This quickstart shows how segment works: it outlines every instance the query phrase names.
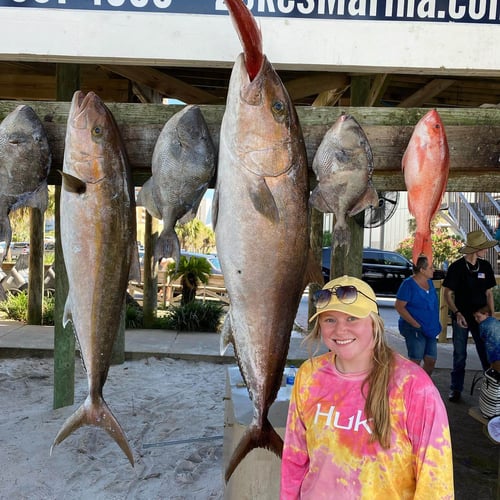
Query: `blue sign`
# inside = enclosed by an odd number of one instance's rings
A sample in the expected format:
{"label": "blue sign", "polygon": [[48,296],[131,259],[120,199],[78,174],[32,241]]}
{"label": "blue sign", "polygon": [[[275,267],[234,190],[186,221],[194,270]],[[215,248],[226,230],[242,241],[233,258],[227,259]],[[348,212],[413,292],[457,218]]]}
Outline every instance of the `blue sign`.
{"label": "blue sign", "polygon": [[[500,20],[499,0],[248,0],[244,2],[256,17],[282,17],[308,19],[364,20],[379,21],[408,21],[498,24]],[[74,9],[98,11],[124,11],[168,13],[176,14],[215,15],[228,15],[224,0],[0,0],[0,7],[52,8],[61,9]]]}

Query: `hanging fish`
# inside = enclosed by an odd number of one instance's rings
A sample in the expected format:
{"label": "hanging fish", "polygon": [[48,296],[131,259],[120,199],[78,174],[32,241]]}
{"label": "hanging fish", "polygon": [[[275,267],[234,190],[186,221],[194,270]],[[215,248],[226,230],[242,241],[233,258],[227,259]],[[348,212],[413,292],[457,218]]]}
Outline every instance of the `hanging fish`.
{"label": "hanging fish", "polygon": [[416,125],[402,159],[402,166],[408,197],[408,205],[410,213],[416,218],[416,231],[412,254],[414,264],[421,254],[427,255],[429,262],[433,262],[432,258],[431,223],[440,206],[442,198],[446,189],[449,172],[449,150],[445,130],[438,112],[434,109],[425,114]]}
{"label": "hanging fish", "polygon": [[322,213],[335,213],[335,224],[333,230],[333,248],[344,245],[349,251],[350,241],[350,233],[346,218],[355,215],[369,207],[378,205],[378,195],[372,183],[373,163],[373,155],[367,138],[362,128],[353,116],[342,114],[326,133],[316,152],[313,162],[312,167],[318,181],[318,184],[311,194],[310,204]]}
{"label": "hanging fish", "polygon": [[4,118],[0,125],[0,242],[5,240],[5,251],[0,256],[0,262],[4,259],[9,247],[12,236],[12,232],[9,215],[13,211],[21,207],[30,207],[37,208],[42,212],[46,211],[48,199],[47,177],[50,169],[51,161],[51,154],[47,137],[44,127],[36,114],[30,106],[20,105]]}

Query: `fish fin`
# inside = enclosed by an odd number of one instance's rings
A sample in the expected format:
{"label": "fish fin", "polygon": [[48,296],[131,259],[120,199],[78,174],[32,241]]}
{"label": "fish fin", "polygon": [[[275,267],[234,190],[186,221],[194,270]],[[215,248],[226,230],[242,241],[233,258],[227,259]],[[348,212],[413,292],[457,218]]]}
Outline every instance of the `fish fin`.
{"label": "fish fin", "polygon": [[250,198],[255,209],[273,223],[278,223],[280,219],[278,207],[277,206],[273,195],[267,184],[263,178],[259,178],[257,182],[253,184],[250,190]]}
{"label": "fish fin", "polygon": [[60,171],[63,178],[62,188],[68,192],[76,193],[78,194],[82,194],[86,192],[86,183],[80,179],[65,172]]}
{"label": "fish fin", "polygon": [[99,427],[105,430],[114,440],[124,452],[132,466],[134,466],[134,460],[133,455],[124,432],[113,414],[102,397],[99,397],[96,402],[92,402],[89,395],[84,402],[65,422],[56,436],[50,449],[51,456],[54,446],[59,444],[77,429],[86,425],[91,425]]}
{"label": "fish fin", "polygon": [[430,263],[432,263],[433,254],[432,251],[432,243],[431,234],[430,230],[426,231],[418,231],[417,229],[415,236],[414,243],[412,251],[412,255],[413,263],[415,264],[419,256],[423,254],[427,257]]}
{"label": "fish fin", "polygon": [[137,283],[141,283],[141,277],[140,260],[138,247],[137,246],[137,242],[133,241],[130,243],[132,247],[130,259],[129,280]]}
{"label": "fish fin", "polygon": [[310,196],[309,201],[309,205],[319,211],[323,213],[333,213],[333,210],[331,209],[323,196],[321,188],[320,189],[319,184],[313,191]]}
{"label": "fish fin", "polygon": [[277,456],[281,458],[283,449],[283,440],[275,430],[267,418],[265,416],[261,429],[254,421],[250,424],[233,453],[225,472],[225,481],[228,482],[231,476],[237,467],[250,451],[256,448],[264,448],[274,452]]}
{"label": "fish fin", "polygon": [[71,307],[69,302],[69,298],[65,301],[65,305],[63,313],[62,324],[62,325],[64,329],[70,320],[72,323],[72,318]]}
{"label": "fish fin", "polygon": [[186,223],[191,221],[192,220],[196,217],[197,209],[199,207],[194,208],[193,206],[189,211],[184,214],[177,222],[180,224],[186,224]]}
{"label": "fish fin", "polygon": [[306,266],[305,279],[303,285],[304,290],[308,284],[313,283],[323,286],[324,279],[321,266],[315,257],[313,253],[311,248],[309,248],[307,261]]}
{"label": "fish fin", "polygon": [[12,211],[16,210],[21,207],[25,207],[38,208],[42,213],[46,211],[48,204],[48,190],[47,181],[43,181],[33,192],[24,194],[19,197],[16,202],[12,205],[11,209]]}
{"label": "fish fin", "polygon": [[217,223],[219,204],[219,190],[216,188],[214,192],[212,203],[212,225],[214,230],[215,230]]}
{"label": "fish fin", "polygon": [[5,252],[2,257],[2,261],[4,260],[8,252],[10,246],[12,235],[12,230],[10,220],[7,214],[2,222],[0,220],[0,241],[5,241]]}
{"label": "fish fin", "polygon": [[367,189],[362,196],[352,208],[348,211],[348,215],[352,217],[357,214],[369,207],[377,207],[379,204],[379,198],[377,192],[374,187],[370,184]]}
{"label": "fish fin", "polygon": [[153,178],[151,177],[144,183],[142,187],[137,196],[136,205],[139,206],[144,206],[150,215],[156,218],[161,220],[162,216],[160,211],[157,206],[154,200],[153,193]]}
{"label": "fish fin", "polygon": [[220,355],[223,356],[226,352],[230,344],[234,345],[232,326],[230,318],[230,314],[227,314],[224,321],[220,334]]}
{"label": "fish fin", "polygon": [[162,258],[173,258],[178,265],[180,257],[180,245],[178,237],[175,230],[168,228],[164,228],[160,234],[156,242],[154,252],[154,259],[157,264]]}

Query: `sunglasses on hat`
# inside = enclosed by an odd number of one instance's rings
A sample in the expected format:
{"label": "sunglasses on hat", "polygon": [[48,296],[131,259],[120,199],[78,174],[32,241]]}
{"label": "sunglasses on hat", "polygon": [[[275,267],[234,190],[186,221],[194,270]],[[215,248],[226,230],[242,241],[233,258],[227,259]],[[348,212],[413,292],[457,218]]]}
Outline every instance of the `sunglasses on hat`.
{"label": "sunglasses on hat", "polygon": [[333,295],[335,295],[342,304],[351,304],[355,302],[359,293],[376,304],[376,301],[352,285],[347,285],[345,286],[335,286],[330,289],[322,289],[314,293],[313,298],[314,303],[317,309],[321,309],[328,305]]}

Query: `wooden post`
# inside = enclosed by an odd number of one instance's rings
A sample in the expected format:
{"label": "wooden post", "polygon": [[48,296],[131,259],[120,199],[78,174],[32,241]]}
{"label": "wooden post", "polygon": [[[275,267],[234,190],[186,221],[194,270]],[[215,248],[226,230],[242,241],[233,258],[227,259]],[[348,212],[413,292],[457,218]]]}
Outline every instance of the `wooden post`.
{"label": "wooden post", "polygon": [[[349,252],[347,253],[344,247],[338,247],[332,252],[331,275],[332,278],[341,276],[346,274],[354,277],[361,278],[362,270],[362,258],[364,227],[364,211],[354,217],[347,217],[347,224],[351,234]],[[351,106],[363,106],[368,101],[370,94],[370,77],[364,76],[353,76],[351,79]]]}
{"label": "wooden post", "polygon": [[68,293],[68,280],[62,250],[60,234],[60,200],[61,186],[55,186],[55,258],[54,263],[56,284],[55,289],[54,332],[54,390],[53,405],[54,409],[74,404],[75,347],[75,337],[71,323],[64,329],[62,322],[64,308]]}
{"label": "wooden post", "polygon": [[44,214],[37,208],[30,208],[30,242],[29,265],[28,300],[27,323],[31,325],[42,325],[43,291],[44,263],[43,265],[44,253]]}
{"label": "wooden post", "polygon": [[[54,264],[56,280],[55,292],[54,331],[54,392],[53,405],[54,409],[74,404],[75,347],[75,339],[73,329],[70,325],[63,329],[62,322],[64,307],[68,292],[68,280],[62,250],[60,224],[60,186],[56,186],[55,197],[55,260]],[[70,101],[74,92],[80,85],[79,79],[80,69],[78,64],[57,64],[56,70],[57,86],[57,100],[62,101]]]}
{"label": "wooden post", "polygon": [[[322,259],[323,233],[323,213],[311,207],[311,230],[310,239],[312,252],[315,258],[321,265]],[[323,286],[321,282],[320,284],[310,284],[309,287],[308,316],[308,320],[315,312],[315,307],[312,299],[315,292]],[[309,330],[312,325],[307,324],[307,330]]]}
{"label": "wooden post", "polygon": [[145,218],[144,259],[144,272],[143,295],[143,319],[145,328],[149,328],[152,326],[156,316],[157,302],[157,279],[158,265],[154,262],[154,247],[158,234],[153,227],[153,217],[146,211]]}

